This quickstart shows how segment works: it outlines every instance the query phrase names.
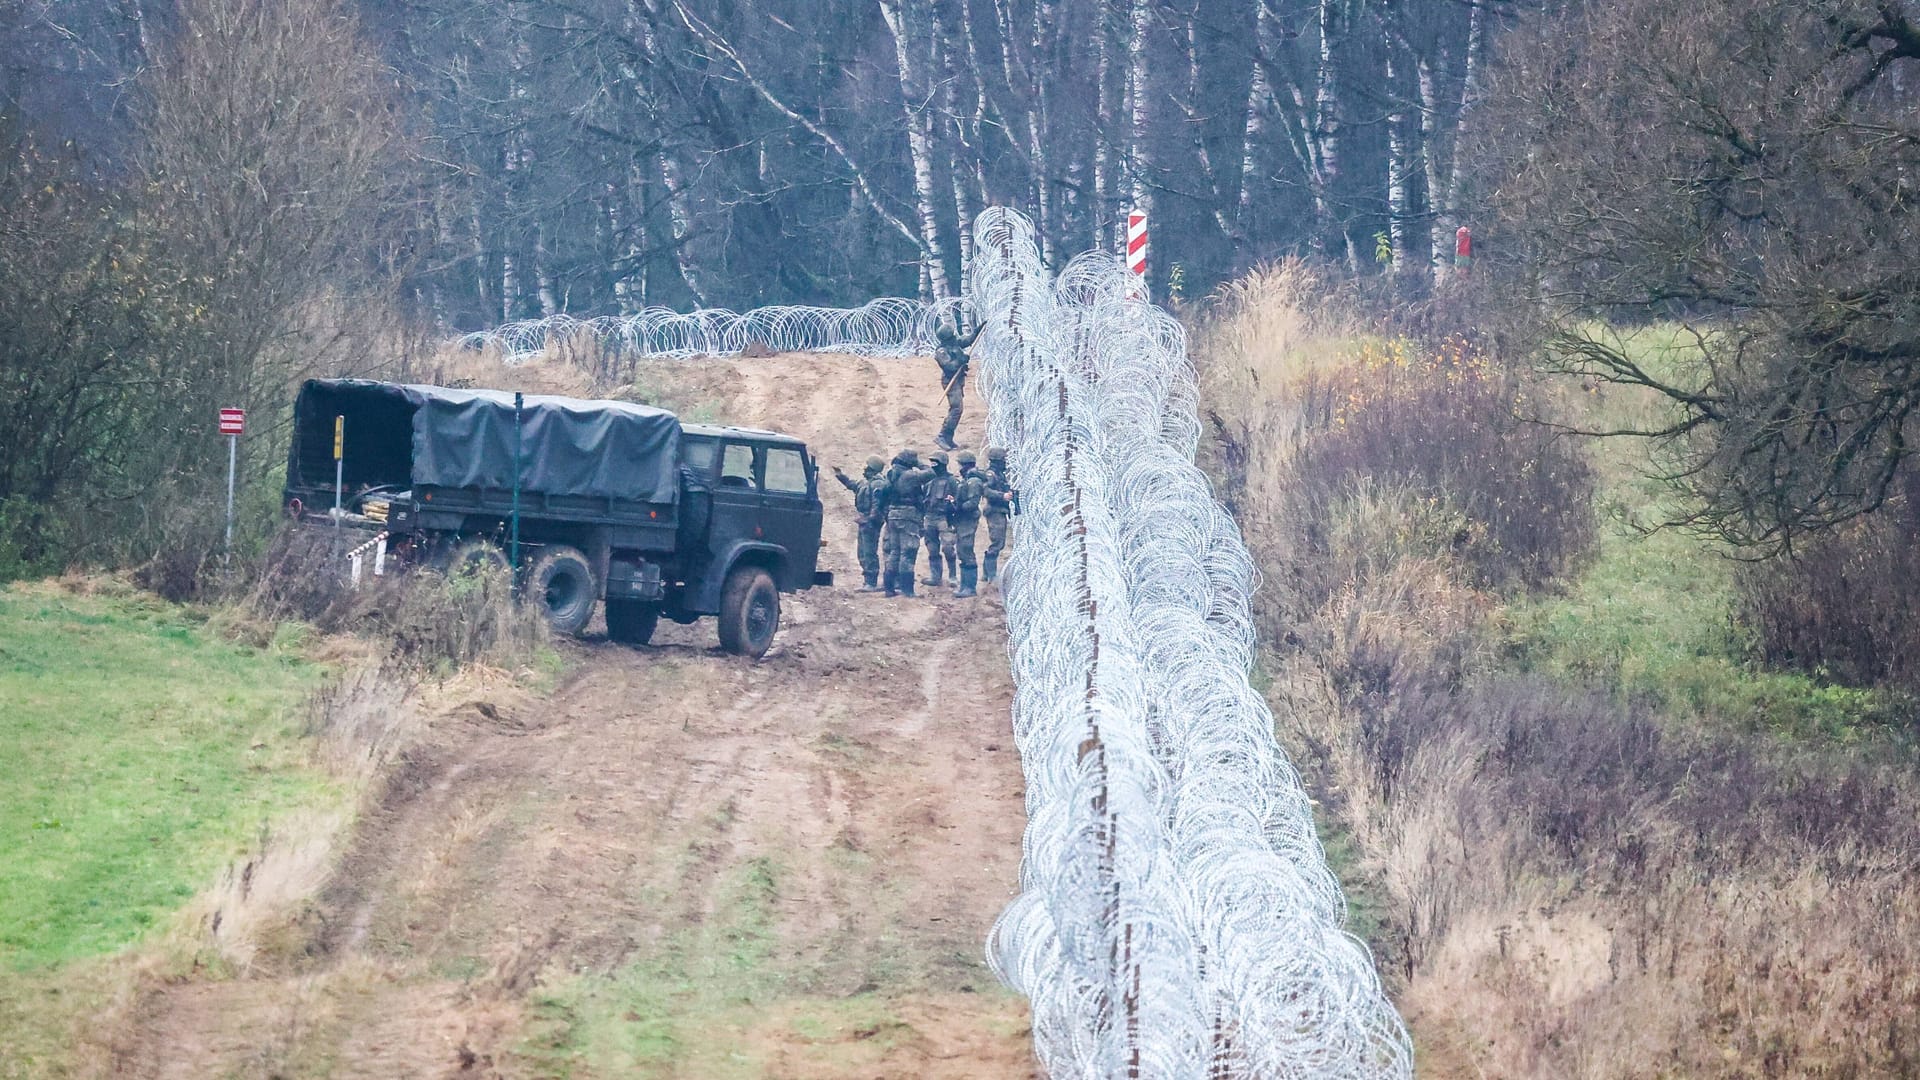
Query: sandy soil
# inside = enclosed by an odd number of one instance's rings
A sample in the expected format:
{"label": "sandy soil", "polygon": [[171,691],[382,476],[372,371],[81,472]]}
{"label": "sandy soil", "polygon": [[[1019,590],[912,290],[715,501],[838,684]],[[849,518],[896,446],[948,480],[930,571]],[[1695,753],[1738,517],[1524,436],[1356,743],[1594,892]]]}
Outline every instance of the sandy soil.
{"label": "sandy soil", "polygon": [[[988,926],[1015,888],[1023,816],[1021,778],[1007,723],[1011,691],[997,596],[957,602],[941,589],[910,600],[855,594],[850,498],[829,479],[826,566],[842,585],[788,598],[776,649],[757,665],[718,653],[712,623],[662,627],[654,647],[637,651],[594,639],[569,647],[572,671],[550,696],[508,691],[445,708],[389,777],[322,888],[246,971],[199,974],[148,988],[112,1040],[113,1075],[148,1078],[550,1076],[1031,1077],[1025,1004],[998,987],[980,959]],[[637,384],[674,404],[707,403],[719,419],[803,435],[823,460],[855,472],[868,453],[929,444],[940,400],[933,362],[778,356],[772,359],[647,365]],[[961,438],[978,446],[981,420],[973,415]],[[501,379],[541,386],[538,370]]]}

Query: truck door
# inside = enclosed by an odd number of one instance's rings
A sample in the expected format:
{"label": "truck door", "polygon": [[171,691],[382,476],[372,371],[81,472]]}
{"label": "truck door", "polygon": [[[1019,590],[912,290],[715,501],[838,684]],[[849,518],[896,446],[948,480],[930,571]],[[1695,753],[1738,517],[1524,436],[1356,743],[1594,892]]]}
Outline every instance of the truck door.
{"label": "truck door", "polygon": [[817,563],[823,511],[814,490],[815,474],[803,451],[797,447],[775,445],[764,447],[765,538],[788,551],[787,579],[779,582],[781,589],[806,588],[812,584]]}
{"label": "truck door", "polygon": [[[710,523],[708,533],[708,574],[723,574],[727,568],[718,562],[734,542],[743,539],[756,539],[765,510],[765,497],[761,479],[764,466],[764,451],[752,443],[728,439],[721,443],[721,456],[718,477],[711,496]],[[709,591],[717,595],[718,581]]]}

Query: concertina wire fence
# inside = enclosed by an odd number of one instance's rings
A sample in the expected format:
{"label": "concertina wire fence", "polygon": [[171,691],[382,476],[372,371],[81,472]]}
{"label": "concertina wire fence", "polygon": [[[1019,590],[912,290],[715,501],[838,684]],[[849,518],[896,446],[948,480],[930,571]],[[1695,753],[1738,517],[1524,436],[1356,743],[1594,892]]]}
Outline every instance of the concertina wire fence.
{"label": "concertina wire fence", "polygon": [[[1027,785],[1021,891],[991,929],[987,957],[999,977],[1031,1000],[1035,1051],[1051,1077],[1347,1078],[1412,1076],[1412,1046],[1362,942],[1344,930],[1345,901],[1315,832],[1310,799],[1276,739],[1270,709],[1248,681],[1256,641],[1249,606],[1257,574],[1237,529],[1193,459],[1201,436],[1195,382],[1181,325],[1138,295],[1135,279],[1117,256],[1087,252],[1049,278],[1027,218],[994,208],[976,222],[977,251],[967,304],[984,329],[973,351],[987,398],[990,441],[1006,448],[1024,512],[1001,580],[1016,693],[1012,720]],[[956,306],[883,299],[853,310],[797,308],[524,323],[464,339],[470,347],[498,346],[510,361],[583,339],[599,353],[676,357],[737,354],[756,341],[776,352],[840,352],[879,357],[926,355],[935,319],[951,318]]]}

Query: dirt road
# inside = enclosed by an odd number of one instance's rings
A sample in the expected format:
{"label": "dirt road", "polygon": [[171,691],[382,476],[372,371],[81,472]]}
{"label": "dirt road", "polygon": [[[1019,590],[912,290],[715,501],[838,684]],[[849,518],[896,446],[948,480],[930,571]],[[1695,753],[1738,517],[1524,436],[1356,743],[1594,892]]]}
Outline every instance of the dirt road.
{"label": "dirt road", "polygon": [[[592,639],[569,650],[570,673],[549,696],[503,693],[442,710],[354,832],[327,884],[246,972],[200,973],[146,991],[113,1045],[114,1074],[140,1078],[549,1076],[1030,1077],[1025,1004],[999,987],[980,959],[985,932],[1015,888],[1023,817],[1021,778],[1008,727],[1010,689],[997,596],[958,602],[939,589],[912,600],[856,595],[849,499],[829,478],[826,562],[843,584],[788,599],[776,650],[758,665],[717,653],[712,623],[662,628],[655,647],[636,651]],[[932,361],[780,358],[647,366],[638,386],[677,407],[703,403],[715,419],[794,432],[854,474],[867,453],[929,443],[938,393]],[[978,446],[981,418],[973,415],[961,438]]]}

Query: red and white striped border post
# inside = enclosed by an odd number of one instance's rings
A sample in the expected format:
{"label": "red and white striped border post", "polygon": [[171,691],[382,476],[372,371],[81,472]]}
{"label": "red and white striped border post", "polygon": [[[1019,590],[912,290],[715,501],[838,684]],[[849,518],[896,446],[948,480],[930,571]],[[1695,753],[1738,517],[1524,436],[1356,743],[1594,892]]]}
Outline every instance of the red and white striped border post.
{"label": "red and white striped border post", "polygon": [[1145,213],[1135,209],[1128,215],[1126,257],[1129,270],[1140,278],[1143,292],[1147,265],[1147,251],[1148,243],[1147,220]]}

